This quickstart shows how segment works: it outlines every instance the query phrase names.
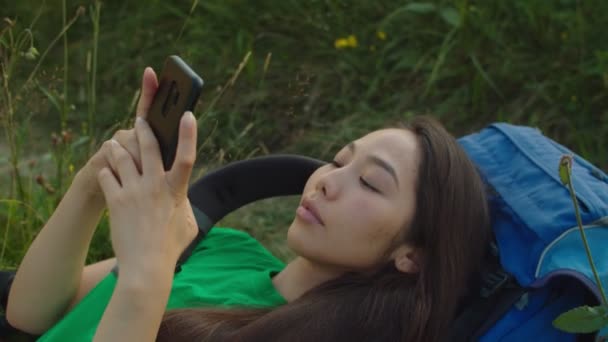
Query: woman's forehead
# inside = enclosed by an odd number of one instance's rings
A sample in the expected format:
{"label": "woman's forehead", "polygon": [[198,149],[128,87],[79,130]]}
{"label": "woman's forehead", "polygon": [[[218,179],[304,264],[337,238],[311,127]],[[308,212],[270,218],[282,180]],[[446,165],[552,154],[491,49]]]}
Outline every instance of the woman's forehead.
{"label": "woman's forehead", "polygon": [[412,131],[405,129],[395,129],[391,128],[374,131],[354,141],[353,144],[354,149],[361,150],[362,153],[376,156],[383,159],[388,163],[392,164],[395,169],[403,172],[402,176],[406,176],[409,178],[412,172],[416,173],[419,162],[419,145],[417,136]]}
{"label": "woman's forehead", "polygon": [[418,140],[415,134],[409,130],[405,129],[391,129],[393,128],[374,131],[354,141],[355,146],[360,147],[370,153],[381,153],[391,157],[402,158],[406,155],[414,156],[417,154],[418,146]]}

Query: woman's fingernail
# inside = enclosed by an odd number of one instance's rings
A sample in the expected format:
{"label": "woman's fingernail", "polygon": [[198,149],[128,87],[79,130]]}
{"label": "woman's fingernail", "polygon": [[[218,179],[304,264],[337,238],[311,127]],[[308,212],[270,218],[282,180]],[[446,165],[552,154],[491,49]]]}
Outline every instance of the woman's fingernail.
{"label": "woman's fingernail", "polygon": [[186,127],[191,127],[196,125],[196,119],[191,111],[187,111],[184,116],[185,122]]}

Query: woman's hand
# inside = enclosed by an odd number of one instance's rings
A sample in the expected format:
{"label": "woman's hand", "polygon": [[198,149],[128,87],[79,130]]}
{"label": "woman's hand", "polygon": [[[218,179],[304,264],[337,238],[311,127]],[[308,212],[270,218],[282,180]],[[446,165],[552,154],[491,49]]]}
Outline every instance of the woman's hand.
{"label": "woman's hand", "polygon": [[[98,182],[97,177],[100,170],[110,166],[108,158],[109,153],[107,144],[103,144],[101,148],[90,158],[82,169],[78,173],[77,177],[81,179],[81,184],[85,191],[93,197],[103,201],[104,197]],[[141,92],[136,111],[136,116],[146,118],[156,92],[158,88],[158,82],[157,77],[152,68],[148,67],[144,71],[142,78]],[[132,156],[139,171],[141,171],[141,160],[139,154],[139,148],[134,128],[129,130],[120,130],[115,133],[112,138],[120,143]]]}
{"label": "woman's hand", "polygon": [[192,113],[188,112],[181,118],[176,156],[171,171],[164,170],[157,140],[145,119],[137,118],[135,128],[141,159],[141,172],[137,167],[133,155],[117,142],[112,140],[105,142],[102,150],[107,152],[106,157],[112,167],[103,167],[98,174],[98,180],[109,210],[112,245],[122,274],[141,275],[157,274],[159,269],[173,269],[181,253],[196,235],[195,224],[184,224],[184,221],[193,221],[192,212],[187,198],[188,182],[195,161],[197,128],[196,121]]}

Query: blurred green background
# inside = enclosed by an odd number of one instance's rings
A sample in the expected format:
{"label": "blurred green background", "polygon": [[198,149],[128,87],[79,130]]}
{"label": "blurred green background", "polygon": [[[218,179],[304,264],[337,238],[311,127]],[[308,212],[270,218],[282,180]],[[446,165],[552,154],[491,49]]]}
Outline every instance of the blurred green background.
{"label": "blurred green background", "polygon": [[[272,153],[298,153],[328,160],[346,142],[371,130],[387,126],[420,114],[435,115],[457,136],[473,132],[496,120],[539,127],[549,136],[607,170],[608,102],[608,44],[604,32],[608,24],[608,2],[604,0],[535,0],[483,1],[461,0],[412,1],[381,0],[371,1],[271,0],[145,1],[1,0],[0,27],[0,114],[4,128],[0,145],[1,195],[0,204],[0,268],[15,268],[38,231],[51,214],[76,171],[116,129],[130,127],[142,71],[147,65],[159,72],[167,55],[178,54],[206,80],[198,110],[200,146],[196,176],[230,161]],[[221,224],[245,229],[264,242],[278,256],[287,260],[291,254],[282,243],[298,199],[262,201],[228,216]],[[112,255],[105,216],[90,248],[89,263]]]}

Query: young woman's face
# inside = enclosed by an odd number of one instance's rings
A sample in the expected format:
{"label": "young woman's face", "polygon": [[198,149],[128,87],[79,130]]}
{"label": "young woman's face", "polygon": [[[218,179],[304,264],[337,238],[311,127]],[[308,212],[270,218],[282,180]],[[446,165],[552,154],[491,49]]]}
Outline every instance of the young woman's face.
{"label": "young woman's face", "polygon": [[321,167],[312,174],[306,184],[295,218],[288,231],[288,244],[298,255],[318,264],[340,271],[370,271],[386,262],[396,241],[410,224],[415,210],[415,186],[419,161],[418,144],[416,136],[412,132],[402,129],[385,129],[373,132],[355,141],[341,149],[335,156],[334,162]]}

